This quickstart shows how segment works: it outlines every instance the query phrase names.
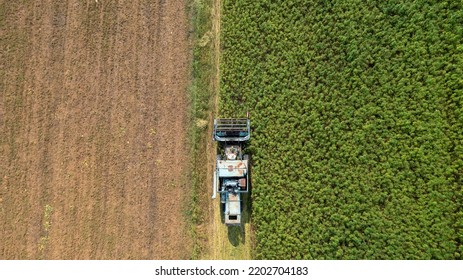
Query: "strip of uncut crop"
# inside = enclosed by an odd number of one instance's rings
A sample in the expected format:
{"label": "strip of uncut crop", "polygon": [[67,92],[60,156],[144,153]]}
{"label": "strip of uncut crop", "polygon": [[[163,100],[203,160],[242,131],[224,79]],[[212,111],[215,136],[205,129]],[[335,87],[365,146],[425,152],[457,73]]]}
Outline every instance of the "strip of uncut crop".
{"label": "strip of uncut crop", "polygon": [[248,108],[251,112],[253,131],[249,150],[253,157],[253,219],[256,229],[257,248],[256,257],[264,259],[461,259],[463,255],[462,164],[463,106],[462,102],[463,8],[459,1],[362,1],[257,0],[253,1],[225,1],[223,5],[220,113],[226,116],[244,115]]}

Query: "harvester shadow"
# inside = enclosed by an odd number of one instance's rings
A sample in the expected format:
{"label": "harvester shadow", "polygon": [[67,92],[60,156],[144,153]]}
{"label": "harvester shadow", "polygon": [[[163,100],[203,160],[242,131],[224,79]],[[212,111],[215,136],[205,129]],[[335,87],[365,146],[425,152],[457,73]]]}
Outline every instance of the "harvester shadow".
{"label": "harvester shadow", "polygon": [[242,230],[242,227],[238,226],[229,226],[228,229],[228,237],[229,241],[232,246],[236,247],[242,243],[244,244],[244,230]]}

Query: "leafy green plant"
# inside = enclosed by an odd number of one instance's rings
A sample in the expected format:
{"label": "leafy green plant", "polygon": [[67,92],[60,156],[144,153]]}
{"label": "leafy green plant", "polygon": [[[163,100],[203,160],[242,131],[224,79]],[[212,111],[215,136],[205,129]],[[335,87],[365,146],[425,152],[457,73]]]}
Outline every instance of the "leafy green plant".
{"label": "leafy green plant", "polygon": [[254,1],[226,1],[223,6],[220,112],[225,116],[244,115],[248,108],[251,112],[253,134],[249,148],[253,154],[253,220],[256,229],[257,257],[267,259],[457,259],[463,256],[462,190],[463,150],[463,74],[463,8],[459,2],[420,1],[321,1],[295,0],[281,1],[258,0]]}

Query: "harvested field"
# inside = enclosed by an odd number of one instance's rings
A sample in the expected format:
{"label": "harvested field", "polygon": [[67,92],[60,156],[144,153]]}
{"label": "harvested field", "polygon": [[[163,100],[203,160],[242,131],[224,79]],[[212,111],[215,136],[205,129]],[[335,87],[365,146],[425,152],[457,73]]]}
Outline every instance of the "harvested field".
{"label": "harvested field", "polygon": [[190,257],[191,240],[189,240],[184,214],[189,191],[186,179],[188,152],[186,142],[188,99],[186,92],[189,80],[189,24],[185,1],[149,1],[145,0],[121,1],[98,0],[26,1],[0,1],[1,37],[0,168],[0,259],[181,259]]}

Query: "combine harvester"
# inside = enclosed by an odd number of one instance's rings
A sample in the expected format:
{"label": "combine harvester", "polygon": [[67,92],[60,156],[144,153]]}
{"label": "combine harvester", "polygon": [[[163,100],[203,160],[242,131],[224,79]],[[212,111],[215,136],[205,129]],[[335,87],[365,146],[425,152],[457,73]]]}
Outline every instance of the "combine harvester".
{"label": "combine harvester", "polygon": [[242,210],[242,194],[248,193],[250,184],[249,177],[249,166],[250,162],[248,154],[243,154],[245,142],[250,139],[250,122],[249,118],[242,118],[238,119],[214,119],[213,140],[218,142],[218,150],[216,160],[216,167],[213,178],[213,193],[212,198],[215,199],[218,192],[220,194],[221,204],[224,215],[224,221],[227,226],[241,226]]}

